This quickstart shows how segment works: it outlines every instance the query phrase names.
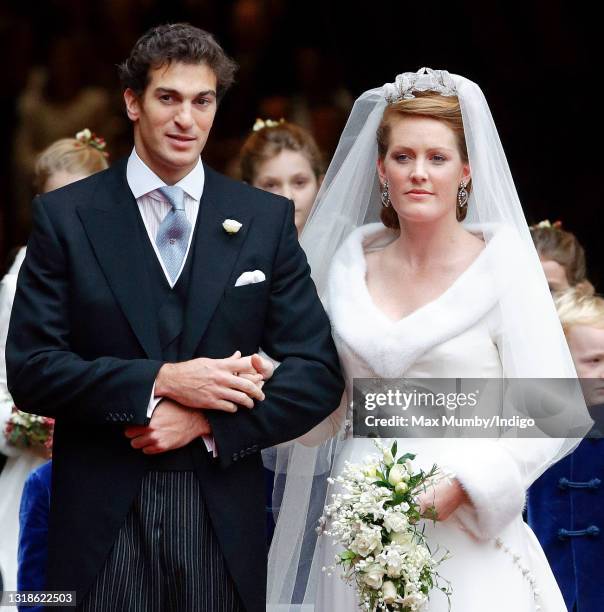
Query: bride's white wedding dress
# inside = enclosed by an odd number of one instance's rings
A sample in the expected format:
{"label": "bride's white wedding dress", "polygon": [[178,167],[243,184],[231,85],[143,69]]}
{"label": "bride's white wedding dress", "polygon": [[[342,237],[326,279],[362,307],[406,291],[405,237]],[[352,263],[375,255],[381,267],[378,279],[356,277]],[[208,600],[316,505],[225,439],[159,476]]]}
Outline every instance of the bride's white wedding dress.
{"label": "bride's white wedding dress", "polygon": [[[453,585],[452,612],[531,612],[535,610],[561,612],[567,610],[543,552],[534,535],[521,516],[526,491],[551,448],[547,441],[521,440],[404,438],[398,441],[399,452],[416,452],[416,465],[429,469],[434,462],[452,471],[469,495],[473,505],[464,505],[445,521],[427,524],[426,531],[432,550],[439,546],[448,549],[452,555],[438,570]],[[494,237],[467,270],[441,296],[398,321],[393,321],[377,308],[367,290],[365,252],[385,246],[396,235],[379,224],[371,224],[358,229],[350,235],[335,257],[329,278],[327,301],[335,339],[347,380],[349,398],[353,377],[414,378],[497,378],[503,375],[499,351],[501,333],[497,304],[497,288],[490,275],[489,257],[508,257],[510,246],[503,231]],[[351,612],[358,609],[355,591],[336,575],[322,573],[314,608],[316,612]],[[348,438],[343,444],[332,473],[339,474],[345,460],[356,462],[377,451],[371,440]],[[324,535],[318,553],[321,565],[332,566],[337,547]],[[341,426],[343,414],[336,414],[311,434],[325,439]],[[426,609],[430,612],[447,612],[447,597],[435,590]]]}

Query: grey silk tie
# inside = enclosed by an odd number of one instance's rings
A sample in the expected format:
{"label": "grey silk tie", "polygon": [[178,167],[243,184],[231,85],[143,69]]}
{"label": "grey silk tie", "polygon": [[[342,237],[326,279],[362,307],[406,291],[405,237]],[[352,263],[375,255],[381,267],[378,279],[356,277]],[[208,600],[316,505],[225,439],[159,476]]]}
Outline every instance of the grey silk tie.
{"label": "grey silk tie", "polygon": [[156,237],[156,243],[166,269],[173,283],[174,283],[186,253],[189,238],[191,231],[191,225],[186,216],[184,206],[184,191],[179,186],[167,186],[158,189],[166,197],[172,206],[172,210],[166,215],[159,228]]}

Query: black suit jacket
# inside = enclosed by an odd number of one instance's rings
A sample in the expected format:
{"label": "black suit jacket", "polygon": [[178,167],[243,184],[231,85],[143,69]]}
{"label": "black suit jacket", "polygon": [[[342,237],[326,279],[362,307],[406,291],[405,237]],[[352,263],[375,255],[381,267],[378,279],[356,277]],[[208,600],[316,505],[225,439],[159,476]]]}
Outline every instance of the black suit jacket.
{"label": "black suit jacket", "polygon": [[[101,567],[136,495],[147,467],[147,457],[132,448],[122,432],[125,424],[144,424],[152,386],[162,362],[156,319],[144,262],[138,207],[125,178],[125,160],[102,173],[34,199],[34,225],[18,283],[7,344],[8,386],[19,409],[55,418],[52,502],[50,519],[48,589],[78,590],[78,599],[85,595]],[[220,457],[213,460],[199,439],[195,461],[204,499],[230,571],[248,610],[264,610],[266,574],[263,478],[260,450],[303,434],[337,407],[343,386],[328,320],[311,281],[307,261],[298,243],[291,202],[231,180],[204,166],[205,177],[184,325],[183,360],[200,356],[223,359],[238,350],[247,355],[261,348],[282,363],[264,389],[267,398],[251,410],[241,409],[235,414],[207,411]],[[266,274],[265,282],[234,288],[240,273],[258,269]],[[221,226],[226,217],[242,222],[240,232],[229,236]]]}

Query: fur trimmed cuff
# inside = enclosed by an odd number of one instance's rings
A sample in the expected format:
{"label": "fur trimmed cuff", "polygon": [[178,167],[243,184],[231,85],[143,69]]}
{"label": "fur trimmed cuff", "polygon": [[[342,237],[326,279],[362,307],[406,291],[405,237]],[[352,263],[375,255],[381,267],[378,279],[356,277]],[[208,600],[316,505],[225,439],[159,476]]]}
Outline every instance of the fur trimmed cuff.
{"label": "fur trimmed cuff", "polygon": [[526,492],[519,468],[511,454],[498,442],[491,440],[469,440],[464,449],[459,452],[441,458],[441,466],[455,476],[471,500],[472,506],[463,505],[456,511],[455,516],[467,530],[480,539],[489,539],[496,536],[517,516],[521,513],[524,506]]}

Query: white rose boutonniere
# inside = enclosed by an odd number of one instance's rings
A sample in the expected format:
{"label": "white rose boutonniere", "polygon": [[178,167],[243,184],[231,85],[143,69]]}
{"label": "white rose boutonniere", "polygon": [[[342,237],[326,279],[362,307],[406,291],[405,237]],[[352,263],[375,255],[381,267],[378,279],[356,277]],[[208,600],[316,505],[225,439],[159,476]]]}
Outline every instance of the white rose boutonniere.
{"label": "white rose boutonniere", "polygon": [[236,220],[232,219],[225,219],[222,225],[223,229],[229,234],[235,234],[239,231],[242,226],[242,224]]}

